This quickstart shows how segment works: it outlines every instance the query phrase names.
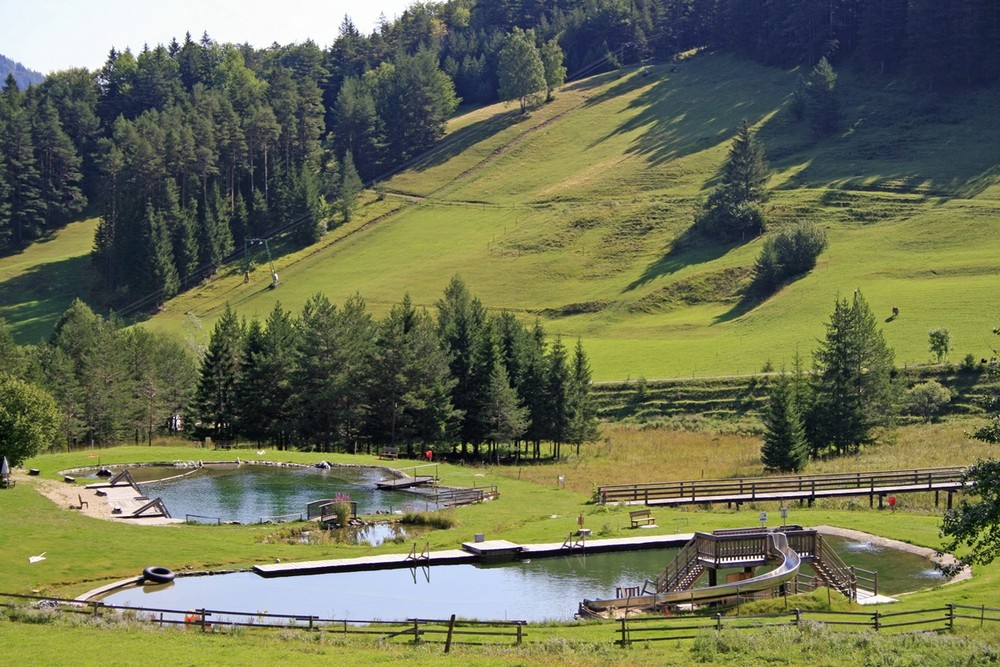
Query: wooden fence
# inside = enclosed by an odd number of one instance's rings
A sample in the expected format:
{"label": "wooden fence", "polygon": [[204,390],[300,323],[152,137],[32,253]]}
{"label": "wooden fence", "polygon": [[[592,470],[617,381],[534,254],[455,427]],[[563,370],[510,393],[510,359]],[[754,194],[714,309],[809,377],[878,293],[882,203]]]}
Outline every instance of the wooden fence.
{"label": "wooden fence", "polygon": [[951,492],[964,488],[963,478],[966,467],[941,467],[935,468],[808,475],[777,476],[753,478],[737,478],[603,485],[598,487],[598,498],[601,503],[632,503],[652,505],[670,505],[706,502],[747,502],[757,500],[813,499],[819,497],[832,497],[856,495],[880,495],[924,491],[944,491]]}
{"label": "wooden fence", "polygon": [[616,645],[628,646],[634,643],[693,639],[709,631],[736,631],[788,626],[801,627],[807,624],[821,624],[839,629],[872,630],[878,632],[909,631],[919,630],[940,632],[954,630],[958,623],[972,621],[981,626],[988,622],[1000,624],[1000,609],[950,604],[941,607],[895,612],[874,611],[870,612],[795,610],[773,614],[749,616],[726,616],[719,614],[708,616],[687,616],[667,617],[643,616],[621,619],[618,623]]}
{"label": "wooden fence", "polygon": [[6,607],[21,605],[64,613],[73,613],[97,616],[109,613],[119,613],[141,621],[162,626],[179,625],[203,632],[209,632],[217,629],[242,627],[287,629],[343,635],[373,636],[379,641],[388,641],[400,638],[409,638],[412,643],[441,643],[447,653],[453,644],[478,645],[508,643],[519,645],[525,641],[527,621],[482,621],[458,619],[453,615],[448,619],[430,619],[414,618],[396,621],[349,619],[329,619],[311,615],[232,611],[211,609],[182,610],[161,608],[124,606],[108,604],[96,600],[84,601],[40,596],[0,593],[1,604]]}

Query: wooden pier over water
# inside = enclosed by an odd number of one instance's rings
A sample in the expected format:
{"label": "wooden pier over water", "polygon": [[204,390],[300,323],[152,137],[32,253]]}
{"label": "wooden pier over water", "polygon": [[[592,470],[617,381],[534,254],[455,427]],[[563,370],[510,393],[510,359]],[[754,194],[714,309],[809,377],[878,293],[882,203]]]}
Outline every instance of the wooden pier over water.
{"label": "wooden pier over water", "polygon": [[681,547],[692,539],[693,533],[682,534],[606,539],[583,540],[568,548],[565,542],[521,545],[504,540],[463,543],[462,549],[428,551],[418,554],[413,550],[408,554],[385,554],[366,557],[254,565],[252,569],[257,574],[264,577],[274,577],[337,572],[345,572],[487,562],[564,555],[570,555],[639,549],[660,549]]}

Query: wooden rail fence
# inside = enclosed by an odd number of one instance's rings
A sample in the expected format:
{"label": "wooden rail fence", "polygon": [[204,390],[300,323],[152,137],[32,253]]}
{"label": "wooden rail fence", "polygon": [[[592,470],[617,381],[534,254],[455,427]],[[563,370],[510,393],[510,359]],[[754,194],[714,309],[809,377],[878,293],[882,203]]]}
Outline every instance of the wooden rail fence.
{"label": "wooden rail fence", "polygon": [[527,620],[483,621],[457,619],[454,614],[448,619],[431,619],[415,618],[395,621],[350,619],[328,619],[312,615],[233,611],[209,609],[183,610],[160,608],[113,605],[94,600],[84,601],[29,595],[0,593],[1,605],[8,608],[21,605],[63,613],[73,613],[97,616],[107,613],[120,613],[140,621],[162,626],[178,625],[207,632],[220,628],[273,628],[353,635],[375,636],[380,642],[408,636],[413,643],[441,643],[448,653],[452,644],[479,645],[509,643],[520,645],[525,641]]}
{"label": "wooden rail fence", "polygon": [[872,500],[878,495],[880,504],[886,494],[935,491],[935,503],[939,491],[947,491],[950,509],[953,492],[965,487],[965,467],[941,467],[934,468],[808,475],[780,476],[753,478],[738,478],[604,485],[598,487],[598,502],[655,505],[672,505],[719,502],[735,503],[770,500],[807,500],[811,503],[815,498],[869,495]]}
{"label": "wooden rail fence", "polygon": [[974,621],[981,627],[987,623],[1000,623],[1000,609],[951,604],[940,607],[894,612],[863,612],[804,610],[796,609],[781,613],[749,616],[725,616],[720,613],[709,616],[687,616],[667,617],[643,616],[619,619],[615,644],[623,647],[636,643],[693,639],[708,631],[735,630],[749,630],[784,626],[801,627],[811,622],[846,630],[901,631],[952,631],[962,621]]}

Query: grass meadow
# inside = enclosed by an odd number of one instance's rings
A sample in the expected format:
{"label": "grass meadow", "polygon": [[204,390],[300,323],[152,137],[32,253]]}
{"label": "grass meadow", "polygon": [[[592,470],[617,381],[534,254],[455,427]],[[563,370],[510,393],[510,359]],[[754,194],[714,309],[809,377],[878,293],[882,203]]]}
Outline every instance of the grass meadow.
{"label": "grass meadow", "polygon": [[[997,155],[1000,143],[991,123],[1000,104],[994,90],[930,99],[896,85],[879,87],[841,72],[843,130],[820,140],[785,110],[798,72],[766,68],[714,53],[689,57],[675,73],[662,66],[606,74],[564,86],[552,103],[521,116],[512,105],[475,109],[453,119],[444,140],[411,168],[388,179],[384,201],[369,193],[351,223],[334,227],[320,243],[300,251],[277,244],[275,262],[282,284],[273,291],[262,255],[247,285],[238,266],[223,269],[211,280],[167,303],[144,325],[205,341],[227,302],[247,317],[265,317],[277,301],[296,313],[311,295],[324,291],[335,303],[359,293],[379,317],[408,293],[416,304],[432,308],[456,273],[490,309],[510,309],[528,321],[539,318],[550,335],[583,339],[597,381],[751,373],[768,363],[789,366],[796,352],[807,357],[822,335],[836,299],[862,289],[901,365],[928,362],[928,330],[949,328],[956,357],[992,355],[992,328],[1000,318],[995,297],[995,258],[1000,251]],[[816,267],[761,304],[741,299],[763,240],[723,247],[694,245],[684,237],[698,203],[716,182],[734,130],[742,117],[755,125],[773,168],[768,215],[772,228],[810,219],[828,232],[829,246]],[[69,301],[86,286],[94,221],[71,225],[48,242],[0,260],[0,311],[21,343],[43,338]]]}
{"label": "grass meadow", "polygon": [[[631,536],[627,508],[591,504],[594,487],[603,483],[677,480],[759,473],[759,441],[755,437],[606,425],[599,442],[582,447],[578,455],[564,447],[565,459],[556,463],[509,466],[440,464],[438,470],[443,484],[462,486],[497,484],[501,495],[496,501],[447,511],[454,527],[428,532],[419,539],[433,550],[455,548],[478,533],[522,543],[559,541],[576,528],[580,513],[596,537]],[[146,526],[103,521],[54,504],[33,489],[38,479],[23,476],[15,488],[0,492],[0,571],[4,572],[2,592],[36,592],[68,598],[110,581],[137,575],[145,566],[158,563],[179,571],[246,568],[253,564],[405,552],[411,545],[354,546],[335,543],[291,544],[273,537],[291,526]],[[662,642],[626,650],[614,647],[615,623],[531,624],[525,647],[454,647],[452,658],[473,665],[558,665],[570,660],[579,665],[654,664],[772,664],[782,655],[785,664],[794,664],[805,650],[827,665],[853,665],[866,655],[904,656],[918,662],[878,664],[989,664],[974,661],[997,650],[996,635],[970,628],[940,640],[849,634],[818,630],[800,635],[783,631],[704,637],[698,640]],[[14,664],[98,664],[112,655],[128,655],[134,665],[154,659],[161,664],[190,664],[210,655],[212,664],[266,664],[279,659],[288,664],[310,664],[318,660],[335,660],[347,650],[356,664],[380,664],[401,660],[418,665],[438,664],[443,658],[440,645],[412,646],[341,637],[332,632],[312,635],[290,631],[236,630],[206,634],[152,627],[114,616],[57,618],[40,611],[23,610],[0,615],[0,634],[19,649]],[[901,427],[894,440],[853,457],[812,463],[806,472],[816,472],[963,464],[989,454],[989,447],[964,437],[975,423],[959,422]],[[896,512],[870,510],[864,498],[853,501],[819,501],[813,508],[792,504],[788,520],[805,525],[838,525],[937,549],[941,510],[929,494],[901,496]],[[312,463],[322,458],[337,463],[383,465],[373,456],[249,450],[222,451],[164,441],[151,447],[121,447],[40,455],[25,464],[40,469],[43,482],[62,484],[59,471],[78,467],[142,461],[258,459]],[[777,504],[761,503],[738,508],[654,508],[657,527],[643,534],[663,534],[756,525],[759,510],[777,515]],[[999,606],[995,592],[1000,582],[1000,564],[976,568],[972,580],[904,595],[891,611],[916,610],[948,604]],[[47,560],[30,564],[27,557],[44,552]]]}

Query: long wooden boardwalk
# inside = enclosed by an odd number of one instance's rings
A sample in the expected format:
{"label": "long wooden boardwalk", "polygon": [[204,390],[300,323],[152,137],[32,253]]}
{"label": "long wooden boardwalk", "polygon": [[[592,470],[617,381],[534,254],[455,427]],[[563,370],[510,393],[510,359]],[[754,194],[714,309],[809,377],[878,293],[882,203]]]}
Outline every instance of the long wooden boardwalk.
{"label": "long wooden boardwalk", "polygon": [[736,478],[653,483],[603,485],[598,488],[599,502],[669,506],[703,503],[741,503],[755,501],[807,500],[811,503],[818,498],[868,496],[872,505],[877,496],[881,507],[883,497],[894,494],[934,491],[937,503],[937,494],[944,490],[948,495],[948,508],[952,506],[952,494],[966,487],[963,481],[964,467],[935,468],[813,475],[779,476],[755,478]]}
{"label": "long wooden boardwalk", "polygon": [[412,551],[408,554],[386,554],[354,558],[336,559],[253,565],[253,571],[262,577],[274,577],[336,572],[345,572],[485,562],[494,561],[502,552],[508,559],[580,554],[637,549],[667,548],[684,546],[694,535],[684,534],[605,539],[584,539],[567,546],[566,542],[521,545],[503,540],[463,544],[463,549],[435,551],[417,555]]}

